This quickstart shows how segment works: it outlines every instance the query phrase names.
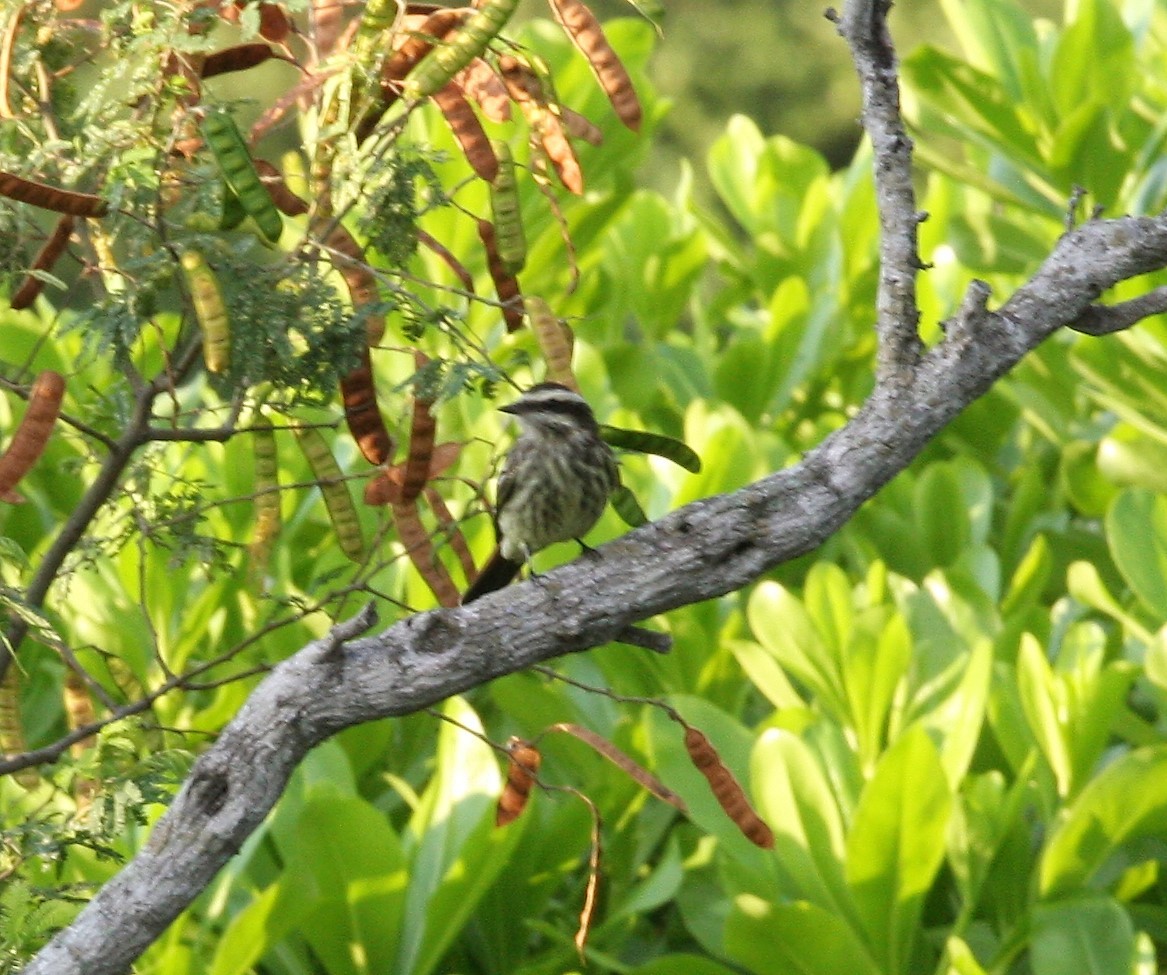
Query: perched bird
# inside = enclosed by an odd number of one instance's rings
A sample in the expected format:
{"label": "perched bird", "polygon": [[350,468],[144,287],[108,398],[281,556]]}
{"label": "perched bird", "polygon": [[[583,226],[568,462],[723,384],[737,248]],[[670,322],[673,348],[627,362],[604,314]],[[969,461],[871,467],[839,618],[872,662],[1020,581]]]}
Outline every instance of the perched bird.
{"label": "perched bird", "polygon": [[561,384],[546,381],[531,388],[513,403],[500,409],[518,418],[521,433],[509,451],[498,482],[495,512],[497,550],[462,598],[464,604],[508,584],[534,553],[554,543],[581,537],[596,524],[619,480],[616,462],[610,447],[600,438],[599,426],[590,407],[582,397]]}

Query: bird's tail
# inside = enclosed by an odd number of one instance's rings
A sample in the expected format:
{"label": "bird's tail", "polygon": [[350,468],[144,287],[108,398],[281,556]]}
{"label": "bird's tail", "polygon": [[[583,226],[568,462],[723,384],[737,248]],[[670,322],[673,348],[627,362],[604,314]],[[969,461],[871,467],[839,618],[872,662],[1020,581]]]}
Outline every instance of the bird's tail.
{"label": "bird's tail", "polygon": [[504,557],[500,550],[496,549],[493,555],[483,568],[476,579],[468,588],[462,598],[462,604],[464,605],[488,593],[503,588],[516,576],[523,563],[510,560]]}

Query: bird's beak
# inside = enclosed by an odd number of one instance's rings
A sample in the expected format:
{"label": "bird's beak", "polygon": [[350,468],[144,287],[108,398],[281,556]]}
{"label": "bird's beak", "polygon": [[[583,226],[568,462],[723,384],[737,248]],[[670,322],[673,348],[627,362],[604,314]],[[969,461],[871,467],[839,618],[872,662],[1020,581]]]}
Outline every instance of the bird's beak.
{"label": "bird's beak", "polygon": [[518,414],[517,403],[513,403],[498,408],[500,412],[503,412],[513,415]]}

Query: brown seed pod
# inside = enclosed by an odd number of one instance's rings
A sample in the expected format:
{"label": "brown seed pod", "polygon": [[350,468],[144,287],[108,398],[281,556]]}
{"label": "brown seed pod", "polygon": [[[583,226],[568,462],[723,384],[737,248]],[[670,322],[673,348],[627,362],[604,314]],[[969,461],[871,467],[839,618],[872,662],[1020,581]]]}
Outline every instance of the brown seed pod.
{"label": "brown seed pod", "polygon": [[[420,494],[428,479],[433,456],[436,421],[431,411],[433,401],[415,395],[414,399],[408,457],[405,464],[400,491],[400,502],[412,502]],[[420,353],[415,353],[415,359],[418,370],[425,366],[426,357]]]}
{"label": "brown seed pod", "polygon": [[[58,221],[53,232],[37,254],[31,266],[32,271],[49,271],[66,248],[74,226],[74,218],[66,213]],[[42,290],[45,282],[36,274],[29,274],[10,300],[10,307],[15,310],[21,310],[30,306]]]}
{"label": "brown seed pod", "polygon": [[458,279],[464,290],[470,294],[475,294],[473,278],[467,268],[442,244],[425,231],[417,228],[417,241],[435,254],[446,264]]}
{"label": "brown seed pod", "polygon": [[66,190],[24,178],[11,173],[0,171],[0,195],[44,209],[75,216],[100,217],[108,212],[108,203],[95,195]]}
{"label": "brown seed pod", "polygon": [[639,131],[642,118],[642,108],[630,78],[620,59],[607,40],[597,18],[582,0],[549,0],[555,16],[573,42],[588,61],[596,77],[609,99],[618,117],[631,131]]}
{"label": "brown seed pod", "polygon": [[370,355],[367,348],[363,350],[361,364],[341,380],[341,387],[346,423],[362,454],[369,463],[376,465],[384,464],[392,454],[393,443],[382,418],[378,405]]}
{"label": "brown seed pod", "polygon": [[490,184],[498,176],[499,163],[491,144],[476,114],[455,83],[451,82],[432,95],[432,99],[442,112],[473,170],[482,179]]}
{"label": "brown seed pod", "polygon": [[[365,260],[361,248],[351,234],[342,224],[338,223],[331,231],[326,242],[331,251],[330,258],[346,283],[354,310],[362,309],[375,304],[379,301],[379,293],[375,276]],[[384,313],[368,313],[366,320],[367,345],[375,346],[381,341],[385,327]]]}
{"label": "brown seed pod", "polygon": [[468,17],[471,12],[464,8],[439,8],[419,23],[407,17],[406,22],[407,32],[401,42],[383,64],[381,76],[381,94],[386,106],[390,105],[399,97],[404,80],[409,73],[433,47],[435,43],[441,40]]}
{"label": "brown seed pod", "polygon": [[201,66],[200,77],[204,79],[226,73],[247,70],[269,60],[274,56],[274,52],[268,44],[261,42],[255,42],[239,45],[206,55]]}
{"label": "brown seed pod", "polygon": [[[386,466],[371,478],[365,487],[364,502],[372,507],[393,503],[401,499],[401,491],[405,478],[405,463]],[[428,483],[448,470],[455,463],[464,445],[454,442],[447,442],[433,447],[430,465],[426,479]]]}
{"label": "brown seed pod", "polygon": [[556,107],[550,104],[542,81],[531,65],[514,55],[503,55],[498,60],[500,73],[511,97],[519,105],[530,128],[533,140],[553,166],[562,184],[571,192],[581,196],[583,192],[583,177],[581,168]]}
{"label": "brown seed pod", "polygon": [[35,464],[43,452],[59,415],[65,389],[65,379],[56,371],[46,370],[39,374],[31,389],[27,408],[6,450],[0,457],[0,498],[6,498],[15,486]]}
{"label": "brown seed pod", "polygon": [[479,235],[486,251],[489,272],[494,283],[499,300],[502,305],[502,312],[508,332],[515,332],[523,327],[523,315],[520,307],[522,296],[517,279],[507,271],[498,252],[494,228],[488,220],[478,220]]}
{"label": "brown seed pod", "polygon": [[[0,682],[0,756],[9,757],[23,754],[28,750],[21,717],[19,701],[19,668],[10,666],[4,677]],[[15,773],[13,777],[18,784],[26,789],[36,788],[41,778],[34,767],[27,767]]]}
{"label": "brown seed pod", "polygon": [[429,534],[422,523],[416,501],[408,503],[393,504],[391,508],[398,536],[413,564],[443,607],[454,607],[460,604],[461,595],[445,567],[438,559]]}
{"label": "brown seed pod", "polygon": [[309,204],[289,189],[280,171],[272,163],[256,157],[253,161],[262,183],[276,206],[285,215],[296,216],[309,212]]}
{"label": "brown seed pod", "polygon": [[26,4],[21,4],[15,9],[4,28],[3,37],[0,37],[0,118],[13,119],[18,116],[12,108],[9,99],[9,81],[11,73],[12,56],[16,40],[26,8]]}
{"label": "brown seed pod", "polygon": [[774,839],[771,829],[754,811],[743,789],[729,769],[725,766],[713,745],[700,730],[685,724],[685,747],[694,765],[706,779],[723,810],[749,840],[761,848],[773,849]]}
{"label": "brown seed pod", "polygon": [[507,743],[508,760],[507,779],[506,784],[499,798],[496,811],[496,827],[505,826],[519,817],[526,807],[531,788],[535,783],[541,760],[541,754],[533,744],[513,736]]}
{"label": "brown seed pod", "polygon": [[511,120],[510,97],[504,84],[487,61],[481,58],[476,58],[456,76],[455,81],[468,99],[477,103],[485,117],[495,122],[504,123]]}
{"label": "brown seed pod", "polygon": [[567,722],[551,725],[547,730],[566,733],[590,746],[599,754],[622,770],[631,778],[662,801],[669,803],[682,812],[687,812],[687,806],[682,798],[606,738],[586,727]]}
{"label": "brown seed pod", "polygon": [[[426,484],[425,496],[431,510],[434,514],[445,540],[457,557],[467,580],[473,577],[476,569],[471,551],[464,535],[460,529],[458,522],[449,510],[440,494],[432,484]],[[430,478],[434,476],[435,465],[431,465]],[[461,445],[454,445],[460,449]]]}

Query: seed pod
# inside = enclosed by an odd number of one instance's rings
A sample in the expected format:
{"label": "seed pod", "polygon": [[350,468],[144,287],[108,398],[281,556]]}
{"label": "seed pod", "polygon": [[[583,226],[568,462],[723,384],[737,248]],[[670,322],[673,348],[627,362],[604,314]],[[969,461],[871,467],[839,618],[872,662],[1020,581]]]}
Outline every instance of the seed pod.
{"label": "seed pod", "polygon": [[246,213],[253,219],[263,235],[272,243],[277,242],[282,233],[282,219],[269,194],[262,184],[245,143],[231,115],[223,110],[213,109],[207,112],[203,124],[203,133],[224,178],[238,197]]}
{"label": "seed pod", "polygon": [[[74,225],[74,218],[66,213],[58,221],[53,232],[37,254],[31,266],[32,271],[49,271],[63,252],[69,241]],[[29,274],[10,300],[10,307],[16,311],[29,307],[44,287],[44,280],[36,274]]]}
{"label": "seed pod", "polygon": [[413,411],[408,455],[404,470],[400,491],[400,501],[411,502],[420,494],[428,479],[433,455],[436,421],[431,411],[432,401],[418,396],[414,396]]}
{"label": "seed pod", "polygon": [[327,511],[341,551],[352,561],[359,562],[364,558],[364,542],[357,512],[339,467],[326,441],[318,429],[296,425],[293,429],[300,447],[320,487]]}
{"label": "seed pod", "polygon": [[[24,734],[19,705],[19,668],[10,666],[0,685],[0,756],[9,757],[22,754],[28,750]],[[13,777],[18,784],[26,789],[36,788],[41,778],[34,767],[28,767],[15,773]]]}
{"label": "seed pod", "polygon": [[625,429],[604,424],[600,428],[600,434],[603,440],[612,446],[642,453],[648,453],[663,457],[693,473],[699,473],[702,467],[700,459],[696,452],[682,441],[664,435],[651,432]]}
{"label": "seed pod", "polygon": [[629,526],[635,528],[647,523],[648,519],[636,497],[626,485],[620,484],[612,491],[609,500],[611,505],[621,519]]}
{"label": "seed pod", "polygon": [[278,451],[273,428],[270,420],[263,416],[256,416],[252,424],[255,492],[254,498],[255,518],[249,550],[252,579],[261,584],[275,542],[281,529],[282,521],[278,474]]}
{"label": "seed pod", "polygon": [[520,309],[521,295],[517,279],[507,271],[498,253],[494,227],[488,220],[478,220],[479,235],[486,251],[489,272],[495,285],[497,295],[502,306],[502,313],[508,331],[512,332],[521,329],[523,325],[523,315]]}
{"label": "seed pod", "polygon": [[393,442],[384,423],[378,404],[370,354],[367,347],[362,352],[362,363],[340,380],[346,422],[352,436],[362,454],[369,463],[376,465],[385,464],[393,452]]}
{"label": "seed pod", "polygon": [[433,48],[434,44],[440,41],[470,15],[470,11],[460,8],[441,8],[427,17],[410,33],[384,62],[381,75],[381,93],[386,107],[396,100],[406,77]]}
{"label": "seed pod", "polygon": [[474,110],[455,84],[451,82],[432,95],[433,100],[442,112],[473,170],[482,179],[489,183],[495,180],[498,173],[499,163],[492,146]]}
{"label": "seed pod", "polygon": [[481,58],[476,58],[456,76],[455,81],[468,99],[478,104],[484,115],[492,121],[500,123],[510,122],[511,118],[510,98],[505,86],[489,63]]}
{"label": "seed pod", "polygon": [[429,586],[442,607],[453,607],[459,605],[461,594],[442,562],[438,559],[430,534],[422,523],[416,500],[408,503],[395,503],[391,507],[395,527],[400,541],[416,569]]}
{"label": "seed pod", "polygon": [[537,748],[531,743],[513,736],[507,743],[508,760],[507,779],[506,784],[499,798],[496,811],[496,827],[505,826],[519,817],[525,808],[541,762],[541,756]]}
{"label": "seed pod", "polygon": [[642,115],[641,105],[630,78],[620,59],[607,40],[597,18],[582,0],[550,0],[555,16],[576,46],[588,61],[596,77],[609,99],[618,117],[630,130],[639,131]]}
{"label": "seed pod", "polygon": [[524,267],[527,248],[522,219],[514,161],[509,144],[502,140],[492,140],[493,153],[497,160],[497,175],[491,183],[490,199],[499,255],[507,271],[515,275]]}
{"label": "seed pod", "polygon": [[547,379],[561,384],[577,392],[579,387],[571,366],[572,340],[570,329],[555,316],[542,298],[535,296],[527,296],[524,302],[529,322],[548,366]]}
{"label": "seed pod", "polygon": [[403,94],[411,101],[436,93],[475,58],[480,56],[492,40],[498,35],[517,6],[517,0],[489,0],[474,11],[457,32],[432,49],[409,74],[403,85]]}
{"label": "seed pod", "polygon": [[39,374],[31,389],[27,408],[7,448],[0,457],[0,499],[9,500],[12,490],[35,464],[43,452],[59,414],[65,390],[65,379],[56,371],[46,370]]}
{"label": "seed pod", "polygon": [[181,262],[191,294],[195,317],[202,334],[204,359],[207,370],[213,373],[222,373],[229,367],[231,339],[229,318],[218,282],[212,270],[198,251],[189,248],[182,254]]}
{"label": "seed pod", "polygon": [[108,213],[108,203],[95,195],[66,190],[23,178],[0,170],[0,195],[44,209],[76,216],[99,217]]}
{"label": "seed pod", "polygon": [[685,725],[685,747],[694,765],[706,779],[723,810],[749,840],[764,849],[772,849],[774,845],[773,833],[767,824],[760,819],[750,804],[740,784],[722,761],[717,751],[705,735],[698,729]]}
{"label": "seed pod", "polygon": [[201,66],[200,77],[204,79],[226,73],[247,70],[265,62],[274,56],[274,52],[268,44],[261,42],[255,42],[235,46],[206,55]]}

